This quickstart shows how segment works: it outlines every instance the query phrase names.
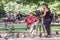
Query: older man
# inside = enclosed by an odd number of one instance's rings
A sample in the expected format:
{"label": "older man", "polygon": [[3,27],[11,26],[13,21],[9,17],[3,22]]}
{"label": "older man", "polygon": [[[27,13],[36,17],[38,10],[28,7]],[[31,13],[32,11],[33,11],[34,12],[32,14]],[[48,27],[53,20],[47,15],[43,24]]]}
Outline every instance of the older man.
{"label": "older man", "polygon": [[19,22],[26,22],[28,27],[30,28],[31,37],[33,37],[34,33],[33,34],[34,24],[35,26],[38,22],[38,21],[37,17],[33,16],[32,12],[30,13],[29,14],[25,19],[25,20]]}

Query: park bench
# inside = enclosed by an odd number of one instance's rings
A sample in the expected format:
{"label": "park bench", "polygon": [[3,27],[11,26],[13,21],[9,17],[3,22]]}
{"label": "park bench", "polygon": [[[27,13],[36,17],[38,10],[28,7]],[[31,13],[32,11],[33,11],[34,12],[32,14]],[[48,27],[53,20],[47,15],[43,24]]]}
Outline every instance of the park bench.
{"label": "park bench", "polygon": [[[15,31],[16,29],[21,30],[27,30],[26,24],[25,27],[20,27],[22,26],[18,27],[15,28],[14,26]],[[51,26],[60,26],[60,23],[51,23]],[[4,30],[3,26],[1,29],[0,27],[0,30]],[[18,25],[17,26],[21,24],[14,24],[15,26]],[[10,29],[12,28],[11,26]]]}
{"label": "park bench", "polygon": [[51,23],[51,26],[60,26],[60,23]]}
{"label": "park bench", "polygon": [[[18,30],[24,30],[24,31],[27,31],[27,27],[22,27],[22,26],[18,27],[16,25],[20,25],[20,24],[14,24],[14,29],[12,29],[12,27],[9,28],[9,29],[6,30],[11,30],[10,32],[13,32],[13,31],[18,29]],[[51,26],[60,26],[60,23],[51,23]],[[0,30],[5,30],[4,28],[0,28]],[[19,33],[19,32],[16,32],[16,33]],[[16,26],[16,29],[15,26]],[[25,32],[22,32],[25,33]],[[15,33],[15,32],[14,32]]]}

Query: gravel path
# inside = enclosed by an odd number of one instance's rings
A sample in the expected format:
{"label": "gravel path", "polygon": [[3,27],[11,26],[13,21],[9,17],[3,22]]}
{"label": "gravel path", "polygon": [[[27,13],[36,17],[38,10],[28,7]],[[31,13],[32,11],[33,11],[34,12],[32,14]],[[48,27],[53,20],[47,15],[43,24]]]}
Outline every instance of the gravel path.
{"label": "gravel path", "polygon": [[[7,40],[60,40],[60,38],[55,37],[53,38],[42,38],[36,37],[34,38],[14,38],[13,39],[11,38]],[[1,38],[0,40],[6,40],[2,38]]]}
{"label": "gravel path", "polygon": [[[51,38],[47,38],[43,36],[42,37],[36,36],[33,38],[32,38],[28,36],[27,35],[26,33],[25,36],[27,37],[23,38],[22,39],[22,35],[24,34],[20,33],[20,37],[18,38],[14,37],[16,38],[11,38],[11,37],[7,40],[60,40],[60,34],[58,35],[54,34],[53,33]],[[4,37],[5,36],[7,35],[5,34],[1,34],[3,38],[0,38],[0,40],[5,40]],[[16,34],[16,33],[15,32],[15,34]]]}

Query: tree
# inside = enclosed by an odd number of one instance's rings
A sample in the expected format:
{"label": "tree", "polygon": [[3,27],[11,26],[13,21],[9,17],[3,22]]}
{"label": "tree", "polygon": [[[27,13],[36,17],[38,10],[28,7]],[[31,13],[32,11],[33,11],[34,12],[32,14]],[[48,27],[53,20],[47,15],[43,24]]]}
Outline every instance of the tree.
{"label": "tree", "polygon": [[6,11],[4,9],[4,5],[2,1],[3,0],[0,0],[0,18],[5,17],[6,17]]}

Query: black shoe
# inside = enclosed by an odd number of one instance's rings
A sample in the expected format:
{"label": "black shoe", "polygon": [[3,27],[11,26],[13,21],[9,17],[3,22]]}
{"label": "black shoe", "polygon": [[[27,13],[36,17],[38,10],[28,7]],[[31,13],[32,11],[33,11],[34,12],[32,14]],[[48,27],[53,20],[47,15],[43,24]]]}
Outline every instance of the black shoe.
{"label": "black shoe", "polygon": [[0,37],[1,38],[2,38],[1,34]]}
{"label": "black shoe", "polygon": [[59,35],[59,32],[56,31],[56,34]]}

